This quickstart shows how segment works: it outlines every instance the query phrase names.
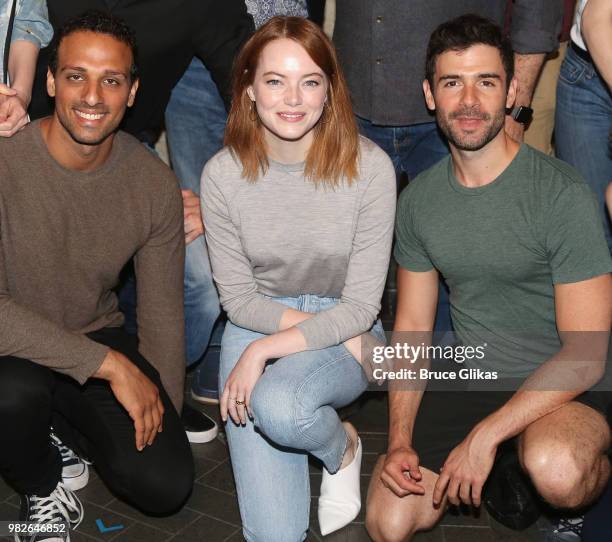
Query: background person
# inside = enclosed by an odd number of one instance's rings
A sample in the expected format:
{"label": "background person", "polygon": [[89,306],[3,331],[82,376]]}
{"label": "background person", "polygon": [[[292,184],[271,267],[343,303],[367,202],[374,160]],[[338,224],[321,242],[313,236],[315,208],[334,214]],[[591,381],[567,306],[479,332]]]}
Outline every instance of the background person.
{"label": "background person", "polygon": [[[40,48],[46,46],[54,33],[48,19],[47,9],[45,0],[0,0],[0,137],[10,137],[28,122],[27,110],[30,103],[37,56]],[[13,8],[11,39],[9,45],[8,64],[4,65],[6,54],[5,49]]]}

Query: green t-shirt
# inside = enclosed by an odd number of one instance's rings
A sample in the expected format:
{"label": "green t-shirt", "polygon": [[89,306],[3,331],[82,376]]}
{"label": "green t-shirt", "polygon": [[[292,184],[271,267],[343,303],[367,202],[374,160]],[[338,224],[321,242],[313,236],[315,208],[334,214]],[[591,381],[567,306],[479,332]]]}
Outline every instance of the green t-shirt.
{"label": "green t-shirt", "polygon": [[453,173],[450,155],[417,177],[401,194],[397,210],[395,258],[400,266],[410,271],[421,272],[436,268],[445,279],[450,290],[451,315],[456,334],[462,344],[475,346],[487,343],[485,361],[474,360],[470,365],[500,371],[507,377],[525,377],[560,347],[555,321],[554,284],[582,281],[612,271],[612,261],[604,237],[595,197],[576,171],[564,162],[547,156],[526,145],[522,145],[516,157],[499,177],[484,187],[468,188],[460,184]]}

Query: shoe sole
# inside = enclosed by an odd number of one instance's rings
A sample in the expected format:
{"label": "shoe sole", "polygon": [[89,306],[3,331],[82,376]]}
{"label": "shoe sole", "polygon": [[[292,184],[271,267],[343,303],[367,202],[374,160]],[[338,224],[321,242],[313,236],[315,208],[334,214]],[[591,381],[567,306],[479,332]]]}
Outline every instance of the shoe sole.
{"label": "shoe sole", "polygon": [[77,491],[87,486],[89,479],[89,469],[87,465],[84,465],[85,468],[82,474],[74,477],[62,477],[62,482],[66,487],[72,491]]}
{"label": "shoe sole", "polygon": [[219,405],[220,402],[218,398],[214,398],[210,397],[202,396],[195,394],[192,389],[191,394],[191,398],[199,403],[203,404],[212,405]]}
{"label": "shoe sole", "polygon": [[218,427],[215,426],[215,428],[208,431],[202,432],[195,432],[185,431],[187,436],[190,443],[201,444],[210,442],[216,438],[218,434]]}

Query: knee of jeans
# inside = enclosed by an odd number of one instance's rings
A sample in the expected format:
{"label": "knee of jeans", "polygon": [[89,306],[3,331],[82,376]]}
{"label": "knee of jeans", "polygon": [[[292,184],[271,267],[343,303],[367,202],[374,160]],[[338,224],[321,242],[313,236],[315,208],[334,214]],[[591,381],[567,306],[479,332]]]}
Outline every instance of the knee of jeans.
{"label": "knee of jeans", "polygon": [[119,481],[120,487],[115,489],[130,503],[145,514],[152,516],[165,516],[174,514],[183,506],[192,491],[194,479],[194,468],[191,459],[179,460],[166,461],[163,465],[153,466],[143,461],[141,465],[135,469],[133,465],[115,463],[112,467],[114,471],[114,477]]}
{"label": "knee of jeans", "polygon": [[53,394],[53,376],[48,370],[29,361],[16,358],[4,358],[0,364],[0,411],[2,417],[11,416],[23,417],[25,413],[30,412],[35,416],[40,416],[46,411],[50,411]]}
{"label": "knee of jeans", "polygon": [[251,396],[251,408],[254,418],[254,424],[269,438],[277,444],[292,447],[299,446],[299,440],[302,433],[301,425],[305,423],[304,416],[298,414],[297,396],[292,389],[282,383],[277,383],[272,379],[262,378],[255,387]]}

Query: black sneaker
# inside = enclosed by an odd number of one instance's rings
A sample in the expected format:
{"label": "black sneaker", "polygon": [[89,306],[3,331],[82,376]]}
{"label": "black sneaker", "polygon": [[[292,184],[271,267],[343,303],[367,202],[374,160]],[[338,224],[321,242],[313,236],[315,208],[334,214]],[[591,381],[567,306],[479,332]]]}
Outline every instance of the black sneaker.
{"label": "black sneaker", "polygon": [[70,542],[70,529],[75,529],[81,523],[84,514],[82,505],[77,496],[60,481],[50,496],[21,495],[20,522],[37,522],[41,527],[38,532],[19,535],[14,535],[15,542]]}
{"label": "black sneaker", "polygon": [[497,458],[485,486],[483,493],[483,502],[490,516],[503,525],[514,530],[524,530],[536,522],[540,515],[540,511],[537,495],[527,475],[522,471],[515,449],[505,448]]}
{"label": "black sneaker", "polygon": [[82,489],[87,485],[89,478],[89,470],[88,466],[92,463],[81,458],[71,449],[64,445],[60,439],[51,431],[50,435],[52,445],[58,448],[62,459],[62,481],[65,487],[72,491],[76,491]]}
{"label": "black sneaker", "polygon": [[181,418],[182,423],[187,435],[189,442],[194,443],[206,443],[215,439],[218,433],[218,427],[215,421],[204,413],[196,409],[187,403],[184,403]]}

